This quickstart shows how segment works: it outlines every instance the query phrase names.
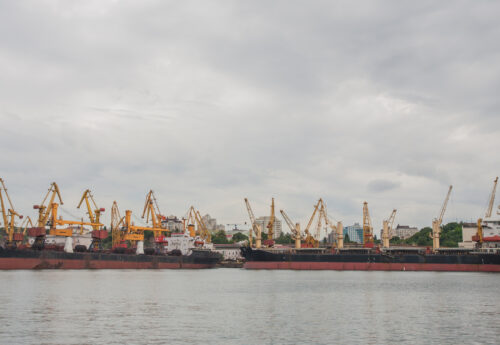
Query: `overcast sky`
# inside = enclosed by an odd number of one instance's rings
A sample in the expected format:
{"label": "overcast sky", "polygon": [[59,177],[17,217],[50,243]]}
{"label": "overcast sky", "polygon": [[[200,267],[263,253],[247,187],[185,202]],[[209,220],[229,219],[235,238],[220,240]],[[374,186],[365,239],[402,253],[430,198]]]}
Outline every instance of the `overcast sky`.
{"label": "overcast sky", "polygon": [[445,220],[474,220],[483,215],[494,178],[500,174],[500,2],[489,1],[131,1],[0,1],[0,176],[5,180],[15,207],[21,214],[36,215],[31,205],[40,203],[52,180],[60,186],[67,218],[84,214],[75,208],[85,188],[91,188],[99,205],[107,209],[106,223],[113,199],[140,218],[146,193],[153,188],[163,214],[183,216],[191,204],[225,224],[249,221],[243,199],[249,197],[256,215],[268,215],[271,196],[276,198],[277,213],[283,207],[294,221],[306,222],[318,197],[325,199],[330,217],[348,224],[362,221],[362,202],[367,200],[376,232],[394,207],[398,209],[396,223],[427,227],[438,213],[450,183],[454,187]]}

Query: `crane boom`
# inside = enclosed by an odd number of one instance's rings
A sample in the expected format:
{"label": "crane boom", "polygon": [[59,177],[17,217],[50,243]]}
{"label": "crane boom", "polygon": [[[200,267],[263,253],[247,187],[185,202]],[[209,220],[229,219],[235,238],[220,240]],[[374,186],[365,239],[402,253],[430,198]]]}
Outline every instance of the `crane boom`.
{"label": "crane boom", "polygon": [[[490,195],[489,202],[485,215],[485,218],[487,218],[491,217],[494,204],[495,197],[497,184],[498,182],[498,177],[495,178],[494,183],[492,191]],[[499,207],[500,209],[500,206]]]}
{"label": "crane boom", "polygon": [[368,203],[365,201],[363,205],[363,243],[365,247],[368,247],[373,246],[373,229],[370,216],[369,213],[368,207]]}
{"label": "crane boom", "polygon": [[443,217],[445,213],[451,192],[453,187],[450,184],[449,189],[443,204],[441,210],[439,217],[437,219],[440,225],[442,223]]}
{"label": "crane boom", "polygon": [[[11,245],[15,246],[23,240],[23,235],[21,234],[15,233],[15,217],[23,218],[22,216],[15,211],[11,200],[4,182],[0,177],[0,204],[3,221],[5,230],[7,235],[7,240],[6,245],[11,247]],[[4,193],[8,202],[8,208],[5,204],[3,198]]]}
{"label": "crane boom", "polygon": [[[77,207],[78,208],[80,208],[83,202],[84,201],[85,201],[90,222],[95,224],[96,225],[92,226],[93,230],[99,230],[99,226],[97,225],[100,221],[100,217],[101,213],[106,209],[102,208],[99,208],[96,203],[91,193],[90,189],[86,189],[88,190],[85,190],[79,203]],[[93,211],[92,208],[92,204],[95,209]]]}
{"label": "crane boom", "polygon": [[260,226],[256,223],[256,219],[254,215],[253,211],[247,198],[246,198],[244,199],[249,216],[250,220],[252,224],[252,228],[249,232],[249,243],[251,247],[252,245],[252,233],[255,234],[255,247],[260,249],[261,245],[261,230]]}
{"label": "crane boom", "polygon": [[292,234],[295,230],[295,228],[291,220],[285,212],[284,210],[280,210],[280,212],[282,215],[285,221],[292,232]]}
{"label": "crane boom", "polygon": [[297,249],[301,248],[301,240],[303,239],[300,230],[300,224],[296,223],[294,227],[293,223],[284,210],[280,210],[280,212],[285,220],[285,221],[289,227],[292,233],[292,236],[295,241],[295,248]]}

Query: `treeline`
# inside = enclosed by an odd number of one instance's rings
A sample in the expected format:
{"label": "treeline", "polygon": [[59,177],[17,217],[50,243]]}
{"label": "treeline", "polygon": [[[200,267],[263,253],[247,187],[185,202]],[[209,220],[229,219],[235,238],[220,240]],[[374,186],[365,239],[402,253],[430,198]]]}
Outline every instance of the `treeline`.
{"label": "treeline", "polygon": [[[458,247],[458,243],[462,241],[462,227],[463,223],[452,222],[442,226],[440,237],[440,245],[444,247]],[[432,246],[432,238],[430,237],[432,233],[432,228],[428,227],[424,227],[418,232],[409,238],[405,240],[403,240],[398,237],[394,237],[390,240],[390,244],[404,244],[422,246]]]}

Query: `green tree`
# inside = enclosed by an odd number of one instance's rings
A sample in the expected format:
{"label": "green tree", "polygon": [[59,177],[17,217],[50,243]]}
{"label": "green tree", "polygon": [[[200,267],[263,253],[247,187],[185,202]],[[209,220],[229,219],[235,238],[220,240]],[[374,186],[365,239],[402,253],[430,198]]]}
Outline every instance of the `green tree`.
{"label": "green tree", "polygon": [[275,242],[279,244],[289,244],[293,243],[293,241],[292,237],[290,233],[281,233],[279,237],[277,238]]}
{"label": "green tree", "polygon": [[348,234],[345,234],[344,239],[344,243],[351,243],[350,239]]}
{"label": "green tree", "polygon": [[235,234],[234,234],[232,238],[232,242],[239,242],[243,241],[248,240],[248,236],[240,232],[239,232]]}
{"label": "green tree", "polygon": [[217,231],[211,239],[213,244],[226,244],[230,243],[227,238],[226,234],[224,230],[219,230],[221,231]]}

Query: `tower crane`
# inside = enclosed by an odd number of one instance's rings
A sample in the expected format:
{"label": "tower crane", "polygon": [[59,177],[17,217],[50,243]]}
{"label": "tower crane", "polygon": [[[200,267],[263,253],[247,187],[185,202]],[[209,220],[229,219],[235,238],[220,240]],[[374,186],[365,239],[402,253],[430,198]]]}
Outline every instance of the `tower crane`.
{"label": "tower crane", "polygon": [[254,215],[253,211],[247,198],[244,199],[246,205],[249,216],[252,226],[252,227],[249,232],[249,245],[252,246],[253,244],[253,235],[255,235],[255,245],[256,249],[261,248],[261,242],[262,238],[261,231],[262,230],[260,226],[256,223],[256,219]]}
{"label": "tower crane", "polygon": [[385,248],[389,248],[390,244],[390,239],[392,238],[393,226],[397,210],[393,209],[392,213],[388,219],[383,221],[383,230],[382,237],[383,247]]}
{"label": "tower crane", "polygon": [[368,207],[368,203],[365,201],[363,204],[363,244],[365,248],[372,248],[374,244],[373,233],[373,229],[370,216],[369,213]]}
{"label": "tower crane", "polygon": [[300,224],[298,223],[293,224],[291,220],[285,212],[284,210],[279,210],[282,215],[285,221],[289,227],[292,233],[292,238],[294,239],[295,243],[295,248],[297,249],[301,248],[301,240],[303,240],[303,236],[301,234],[300,228]]}
{"label": "tower crane", "polygon": [[[16,233],[15,228],[15,221],[16,217],[22,220],[23,216],[18,214],[15,210],[12,203],[6,187],[4,183],[3,179],[0,178],[0,203],[2,216],[3,220],[4,226],[7,236],[6,247],[15,247],[23,241],[24,235],[21,233]],[[5,194],[8,204],[7,208],[5,204],[3,198],[3,194]]]}
{"label": "tower crane", "polygon": [[441,226],[444,214],[446,210],[447,205],[453,187],[450,185],[445,199],[443,204],[439,215],[438,218],[434,218],[432,222],[432,232],[431,237],[433,240],[433,250],[436,251],[440,246],[440,238]]}
{"label": "tower crane", "polygon": [[[101,241],[108,237],[108,232],[100,227],[100,219],[101,213],[106,210],[103,208],[99,208],[96,203],[90,190],[85,190],[79,203],[77,207],[79,209],[84,201],[87,208],[87,213],[91,224],[95,224],[91,226],[93,230],[91,234],[92,238],[92,242],[88,248],[90,251],[101,250]],[[93,205],[94,211],[92,208]]]}

